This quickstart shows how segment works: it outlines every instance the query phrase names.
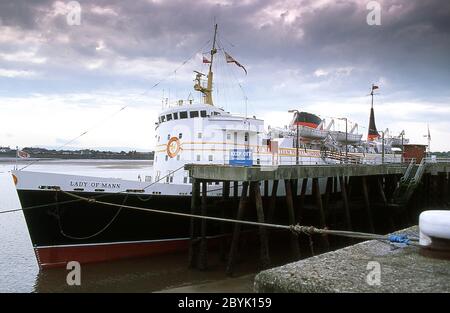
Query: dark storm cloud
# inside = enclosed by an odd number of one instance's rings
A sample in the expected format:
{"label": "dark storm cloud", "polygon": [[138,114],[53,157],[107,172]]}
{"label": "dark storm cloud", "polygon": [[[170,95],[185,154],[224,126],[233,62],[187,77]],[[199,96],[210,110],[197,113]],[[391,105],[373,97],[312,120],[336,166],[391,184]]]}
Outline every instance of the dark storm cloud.
{"label": "dark storm cloud", "polygon": [[[66,21],[66,15],[58,12],[66,2],[41,0],[35,1],[0,1],[0,17],[3,25],[15,27],[32,36],[41,36],[42,40],[36,47],[36,53],[47,59],[44,71],[50,73],[69,68],[84,75],[98,75],[98,71],[106,71],[120,60],[149,60],[155,58],[162,58],[175,63],[179,62],[201,47],[211,36],[214,17],[220,24],[220,44],[230,50],[257,75],[247,78],[261,81],[261,77],[283,79],[298,79],[299,83],[328,83],[327,88],[342,90],[361,89],[381,77],[386,78],[397,90],[408,87],[421,89],[423,96],[434,95],[450,77],[450,62],[448,56],[450,49],[450,2],[443,0],[392,0],[380,1],[382,7],[381,26],[370,26],[366,24],[367,1],[339,1],[319,2],[310,0],[300,1],[187,1],[183,0],[165,1],[153,1],[139,0],[129,2],[114,0],[79,1],[82,8],[81,26],[69,26]],[[23,48],[19,39],[3,45],[0,51],[13,51],[15,46]],[[102,61],[102,65],[95,71],[89,71],[83,65]],[[280,77],[279,68],[291,69],[298,74]],[[323,75],[313,75],[317,69]],[[99,45],[104,45],[105,50],[99,49]]]}

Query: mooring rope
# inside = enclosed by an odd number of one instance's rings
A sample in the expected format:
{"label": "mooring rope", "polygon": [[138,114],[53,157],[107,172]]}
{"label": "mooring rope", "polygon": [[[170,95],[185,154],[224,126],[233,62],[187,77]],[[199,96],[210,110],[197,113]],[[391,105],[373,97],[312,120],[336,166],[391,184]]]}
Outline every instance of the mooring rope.
{"label": "mooring rope", "polygon": [[226,218],[201,215],[186,213],[139,207],[122,204],[100,201],[96,199],[83,197],[66,191],[58,190],[61,192],[78,199],[92,203],[95,203],[112,206],[119,207],[141,211],[154,213],[201,219],[215,221],[232,223],[236,223],[261,227],[265,227],[288,230],[296,234],[300,234],[302,233],[310,236],[314,234],[331,235],[355,238],[371,240],[386,240],[392,243],[400,243],[408,245],[416,245],[419,239],[414,237],[410,238],[405,235],[382,235],[369,233],[349,231],[324,229],[317,228],[313,226],[293,225],[284,225],[260,222],[256,222],[244,220],[238,220]]}
{"label": "mooring rope", "polygon": [[[109,228],[117,218],[121,212],[123,208],[123,206],[126,202],[128,199],[128,194],[127,194],[124,199],[122,204],[108,223],[103,227],[101,229],[90,235],[81,237],[67,234],[63,229],[61,221],[61,215],[59,209],[59,205],[56,206],[58,224],[60,232],[63,236],[69,239],[76,240],[85,240],[93,238],[101,234]],[[55,195],[56,201],[58,192],[57,190]]]}

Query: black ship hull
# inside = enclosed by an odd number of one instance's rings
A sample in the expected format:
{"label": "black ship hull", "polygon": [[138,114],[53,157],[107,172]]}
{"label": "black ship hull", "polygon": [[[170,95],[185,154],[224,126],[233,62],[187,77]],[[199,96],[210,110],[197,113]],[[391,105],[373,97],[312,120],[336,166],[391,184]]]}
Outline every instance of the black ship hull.
{"label": "black ship hull", "polygon": [[[22,205],[25,209],[24,214],[38,262],[41,268],[64,266],[70,261],[77,261],[81,263],[97,262],[165,253],[186,249],[188,245],[190,218],[153,213],[124,208],[115,207],[79,200],[69,195],[56,191],[28,190],[17,190]],[[78,193],[84,197],[101,197],[102,201],[128,205],[145,208],[155,208],[167,211],[190,212],[191,196],[151,196],[117,193],[106,194],[92,193]],[[208,235],[214,236],[218,234],[218,227],[212,223],[208,228]]]}

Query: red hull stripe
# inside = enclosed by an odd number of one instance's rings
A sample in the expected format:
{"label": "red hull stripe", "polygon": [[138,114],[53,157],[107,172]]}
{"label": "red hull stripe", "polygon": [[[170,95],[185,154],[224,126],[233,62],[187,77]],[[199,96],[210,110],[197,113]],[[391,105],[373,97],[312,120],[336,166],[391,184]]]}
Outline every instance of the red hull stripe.
{"label": "red hull stripe", "polygon": [[379,138],[379,135],[375,134],[369,134],[368,136],[368,140],[371,141],[375,139]]}
{"label": "red hull stripe", "polygon": [[69,261],[77,261],[81,263],[89,263],[109,261],[129,258],[149,256],[177,251],[182,251],[187,249],[189,240],[185,239],[176,240],[152,242],[109,244],[93,245],[80,246],[48,247],[35,248],[35,252],[40,268],[64,267]]}
{"label": "red hull stripe", "polygon": [[304,126],[312,128],[317,128],[318,124],[317,124],[310,122],[296,122],[295,125]]}

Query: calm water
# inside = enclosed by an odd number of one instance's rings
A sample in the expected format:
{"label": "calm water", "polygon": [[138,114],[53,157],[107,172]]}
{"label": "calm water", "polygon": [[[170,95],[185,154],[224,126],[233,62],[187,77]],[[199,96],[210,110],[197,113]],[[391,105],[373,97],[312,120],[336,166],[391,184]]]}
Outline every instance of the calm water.
{"label": "calm water", "polygon": [[[66,276],[68,272],[64,268],[39,271],[23,215],[21,211],[12,213],[0,214],[0,292],[29,292],[76,291],[101,292],[114,291],[129,292],[149,292],[199,283],[224,279],[224,263],[212,254],[209,259],[210,270],[204,272],[187,269],[187,253],[182,253],[156,257],[120,261],[107,263],[82,265],[81,286],[77,287],[70,287],[66,285]],[[97,160],[83,161],[58,161],[43,161],[31,166],[26,170],[107,177],[112,177],[136,180],[139,174],[143,177],[150,174],[151,166],[148,161],[111,161]],[[14,162],[0,161],[0,211],[21,207],[10,175],[8,171],[14,167]],[[252,264],[248,266],[244,264],[239,266],[239,270],[236,274],[245,274],[256,270]]]}

